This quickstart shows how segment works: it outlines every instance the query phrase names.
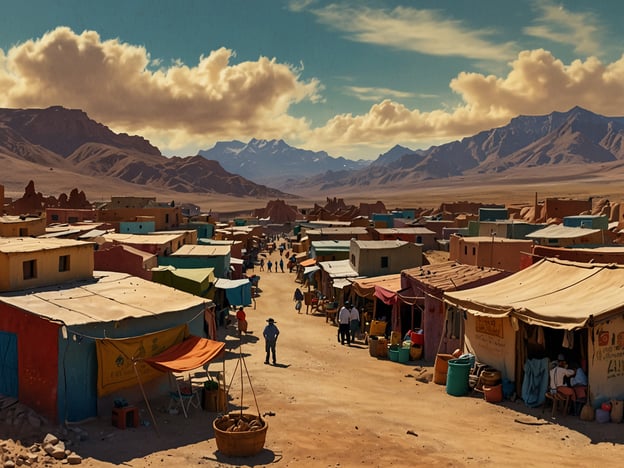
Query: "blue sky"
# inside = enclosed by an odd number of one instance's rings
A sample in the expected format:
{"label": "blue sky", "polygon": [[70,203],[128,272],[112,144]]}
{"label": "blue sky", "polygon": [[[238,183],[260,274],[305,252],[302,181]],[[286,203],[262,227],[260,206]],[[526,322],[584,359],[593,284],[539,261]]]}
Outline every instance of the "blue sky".
{"label": "blue sky", "polygon": [[605,115],[624,115],[624,38],[620,22],[624,15],[624,1],[524,1],[520,0],[352,1],[219,1],[109,0],[102,2],[36,0],[23,2],[1,1],[4,13],[0,18],[0,107],[46,107],[54,104],[83,110],[115,131],[143,135],[168,155],[190,155],[213,146],[217,141],[282,138],[291,145],[354,158],[373,158],[398,143],[415,149],[459,139],[504,124],[519,114],[537,115],[566,110],[577,105]]}

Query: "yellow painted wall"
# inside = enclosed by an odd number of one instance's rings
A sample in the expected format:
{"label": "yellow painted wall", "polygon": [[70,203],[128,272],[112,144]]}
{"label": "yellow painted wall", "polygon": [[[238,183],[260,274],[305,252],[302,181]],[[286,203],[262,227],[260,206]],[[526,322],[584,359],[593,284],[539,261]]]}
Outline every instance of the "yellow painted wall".
{"label": "yellow painted wall", "polygon": [[[19,290],[56,284],[76,280],[93,278],[94,260],[93,246],[89,244],[77,246],[70,246],[32,252],[22,252],[0,253],[0,271],[7,274],[0,274],[0,291]],[[31,260],[36,260],[36,278],[23,279],[23,263]],[[59,256],[69,255],[69,271],[59,272]]]}
{"label": "yellow painted wall", "polygon": [[39,236],[45,234],[46,220],[45,218],[28,218],[24,220],[5,222],[0,221],[0,237],[22,237]]}

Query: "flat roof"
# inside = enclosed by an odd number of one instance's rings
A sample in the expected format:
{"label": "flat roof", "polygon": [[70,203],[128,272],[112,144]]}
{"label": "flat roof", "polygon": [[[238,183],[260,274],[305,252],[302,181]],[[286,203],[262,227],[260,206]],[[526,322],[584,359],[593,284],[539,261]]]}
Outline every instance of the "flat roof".
{"label": "flat roof", "polygon": [[220,256],[225,256],[231,253],[230,245],[195,245],[187,244],[182,246],[170,256],[184,256],[188,257],[193,256],[213,257]]}
{"label": "flat roof", "polygon": [[144,234],[111,233],[110,233],[101,236],[107,241],[112,241],[121,243],[138,244],[147,244],[160,245],[180,239],[183,235],[179,234],[158,234],[154,235]]}
{"label": "flat roof", "polygon": [[359,249],[383,249],[396,248],[408,244],[408,242],[400,240],[376,240],[378,241],[370,240],[354,240],[353,242],[361,248]]}
{"label": "flat roof", "polygon": [[422,234],[433,235],[436,233],[425,227],[402,227],[398,228],[376,228],[375,230],[380,234]]}
{"label": "flat roof", "polygon": [[538,230],[526,235],[526,237],[534,239],[537,238],[572,239],[594,234],[602,232],[600,229],[592,229],[577,227],[569,227],[561,225],[550,225],[543,229]]}
{"label": "flat roof", "polygon": [[93,244],[88,242],[70,239],[44,238],[18,237],[0,237],[0,253],[37,252],[35,251],[50,250],[78,246],[83,246]]}
{"label": "flat roof", "polygon": [[30,289],[25,295],[24,291],[0,293],[0,301],[51,320],[61,322],[66,325],[79,325],[104,322],[119,321],[124,319],[157,316],[168,312],[181,311],[201,306],[209,300],[166,286],[123,273],[95,271],[93,279],[63,283],[45,287]]}

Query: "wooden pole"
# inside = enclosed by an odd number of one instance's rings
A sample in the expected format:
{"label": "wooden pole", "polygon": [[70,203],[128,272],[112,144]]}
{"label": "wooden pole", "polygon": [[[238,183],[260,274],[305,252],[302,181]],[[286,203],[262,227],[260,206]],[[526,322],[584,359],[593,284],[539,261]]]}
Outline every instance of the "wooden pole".
{"label": "wooden pole", "polygon": [[133,368],[139,384],[141,392],[151,417],[156,433],[160,438],[160,435],[154,414],[153,413],[147,397],[138,372],[136,366],[138,361],[133,361]]}

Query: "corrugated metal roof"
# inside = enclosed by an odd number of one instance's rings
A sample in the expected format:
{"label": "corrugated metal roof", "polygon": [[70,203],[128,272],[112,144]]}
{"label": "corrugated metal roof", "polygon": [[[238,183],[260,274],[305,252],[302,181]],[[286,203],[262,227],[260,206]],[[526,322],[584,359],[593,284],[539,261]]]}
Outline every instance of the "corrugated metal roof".
{"label": "corrugated metal roof", "polygon": [[473,266],[451,261],[437,264],[425,265],[421,267],[403,270],[400,274],[410,277],[414,280],[428,287],[442,291],[450,291],[458,289],[462,289],[463,286],[479,282],[487,278],[494,279],[508,277],[510,273],[498,269]]}
{"label": "corrugated metal roof", "polygon": [[70,282],[52,286],[33,289],[28,291],[0,293],[0,301],[51,320],[61,322],[68,326],[95,323],[119,321],[125,319],[160,315],[168,312],[181,311],[201,306],[211,301],[172,288],[123,273],[95,271],[93,280]]}
{"label": "corrugated metal roof", "polygon": [[527,238],[536,239],[534,238],[570,239],[577,238],[594,234],[599,233],[601,229],[592,229],[576,227],[569,227],[561,225],[550,225],[543,229],[538,230],[526,235]]}

